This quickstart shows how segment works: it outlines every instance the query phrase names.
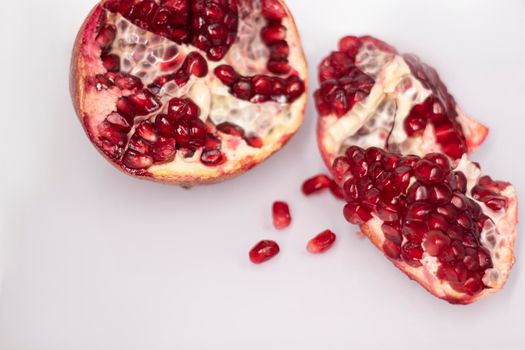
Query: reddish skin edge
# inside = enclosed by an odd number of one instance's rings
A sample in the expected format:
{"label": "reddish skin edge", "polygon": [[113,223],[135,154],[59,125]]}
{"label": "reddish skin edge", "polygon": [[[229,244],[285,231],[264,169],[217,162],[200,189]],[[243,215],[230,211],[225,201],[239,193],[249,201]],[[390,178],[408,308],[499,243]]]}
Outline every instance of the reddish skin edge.
{"label": "reddish skin edge", "polygon": [[[70,67],[70,93],[76,114],[85,132],[93,146],[113,167],[126,174],[137,178],[165,184],[177,185],[185,188],[189,188],[200,185],[205,185],[218,183],[229,180],[241,175],[269,158],[286,145],[291,138],[298,132],[303,123],[305,110],[307,106],[307,98],[303,104],[292,132],[283,134],[279,141],[274,143],[271,148],[259,153],[257,157],[248,157],[238,162],[235,170],[228,172],[222,172],[213,176],[175,176],[168,178],[161,178],[155,177],[150,173],[145,171],[139,172],[131,170],[122,165],[118,165],[92,143],[93,137],[84,126],[84,116],[81,111],[84,99],[83,91],[82,87],[86,84],[83,73],[85,69],[81,54],[85,39],[83,35],[88,28],[95,28],[100,23],[101,17],[105,10],[101,6],[102,1],[93,8],[84,21],[77,34],[72,52],[72,57]],[[284,1],[278,0],[287,14],[287,18],[290,22],[290,28],[296,29],[290,34],[295,35],[297,44],[302,42],[297,27],[295,20]],[[309,89],[308,64],[303,49],[300,49],[300,58],[304,63],[304,73],[305,94],[307,97]]]}

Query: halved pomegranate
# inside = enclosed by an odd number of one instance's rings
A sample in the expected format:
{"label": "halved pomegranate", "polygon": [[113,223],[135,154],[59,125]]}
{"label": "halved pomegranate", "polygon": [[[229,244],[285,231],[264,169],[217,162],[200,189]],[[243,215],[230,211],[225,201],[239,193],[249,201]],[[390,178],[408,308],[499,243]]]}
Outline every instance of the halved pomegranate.
{"label": "halved pomegranate", "polygon": [[91,141],[111,163],[128,174],[157,181],[187,186],[217,182],[245,172],[279,150],[297,130],[302,123],[306,99],[307,69],[296,26],[290,12],[282,0],[102,0],[89,14],[78,34],[72,58],[71,89],[76,111]]}
{"label": "halved pomegranate", "polygon": [[413,155],[405,156],[372,147],[365,150],[357,146],[350,146],[345,154],[334,161],[333,171],[338,183],[342,186],[347,203],[344,209],[344,216],[349,222],[360,225],[363,233],[400,269],[436,296],[452,303],[469,304],[502,288],[508,277],[515,260],[513,251],[516,234],[517,206],[515,190],[509,183],[493,180],[486,176],[481,177],[479,165],[468,160],[466,156],[452,162],[442,153],[431,153],[422,158]]}
{"label": "halved pomegranate", "polygon": [[432,152],[443,152],[453,159],[460,159],[463,154],[475,150],[484,140],[489,132],[486,127],[466,116],[450,94],[434,69],[422,62],[415,55],[401,55],[391,46],[375,38],[368,36],[361,37],[347,36],[340,40],[338,51],[333,52],[323,60],[319,68],[320,87],[315,93],[315,101],[320,116],[318,122],[318,142],[323,157],[328,166],[351,145],[357,145],[364,148],[376,147],[406,154],[423,155]]}

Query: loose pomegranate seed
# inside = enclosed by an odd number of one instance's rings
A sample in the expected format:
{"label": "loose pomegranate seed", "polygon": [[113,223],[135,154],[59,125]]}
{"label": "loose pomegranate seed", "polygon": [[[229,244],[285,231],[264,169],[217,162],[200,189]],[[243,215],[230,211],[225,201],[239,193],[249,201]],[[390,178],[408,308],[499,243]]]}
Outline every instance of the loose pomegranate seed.
{"label": "loose pomegranate seed", "polygon": [[255,245],[249,252],[249,257],[253,264],[261,264],[269,260],[274,257],[279,253],[280,249],[278,245],[275,241],[267,240],[263,240]]}
{"label": "loose pomegranate seed", "polygon": [[302,190],[303,194],[307,196],[328,188],[332,185],[332,181],[328,176],[324,175],[317,175],[305,181],[302,186]]}
{"label": "loose pomegranate seed", "polygon": [[333,232],[329,230],[325,230],[313,238],[308,242],[307,249],[311,253],[318,254],[323,253],[332,247],[336,240],[336,236]]}
{"label": "loose pomegranate seed", "polygon": [[272,210],[273,223],[275,228],[280,230],[288,227],[291,223],[291,216],[288,204],[286,202],[278,201],[273,203]]}

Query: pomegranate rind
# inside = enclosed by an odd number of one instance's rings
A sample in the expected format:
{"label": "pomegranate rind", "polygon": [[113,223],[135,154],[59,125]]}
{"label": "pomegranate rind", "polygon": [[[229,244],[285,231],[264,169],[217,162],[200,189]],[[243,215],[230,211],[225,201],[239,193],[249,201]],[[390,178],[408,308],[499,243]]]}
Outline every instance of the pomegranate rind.
{"label": "pomegranate rind", "polygon": [[[287,29],[287,41],[290,46],[290,62],[305,84],[305,92],[291,104],[290,109],[291,118],[289,122],[276,126],[268,136],[264,138],[264,146],[260,148],[252,148],[237,158],[228,160],[221,165],[209,167],[199,162],[182,164],[182,162],[177,162],[152,166],[146,171],[135,171],[117,163],[97,147],[95,147],[114,167],[127,174],[136,177],[157,182],[188,187],[199,185],[218,183],[239,176],[264,161],[277,152],[289,141],[302,125],[307,102],[308,80],[308,73],[307,62],[302,48],[300,36],[293,16],[286,4],[281,0],[277,0],[287,14],[282,23]],[[70,91],[75,111],[86,133],[94,145],[96,144],[93,134],[88,127],[86,111],[86,94],[85,89],[87,77],[97,72],[102,72],[100,57],[94,54],[95,50],[89,45],[93,45],[97,30],[102,20],[105,9],[98,3],[88,15],[77,34],[73,50],[70,71]],[[221,134],[224,144],[231,136]]]}
{"label": "pomegranate rind", "polygon": [[[507,198],[508,204],[508,208],[505,213],[496,226],[498,230],[503,236],[500,244],[497,248],[501,258],[496,262],[494,267],[497,269],[501,276],[497,284],[490,288],[486,288],[476,295],[470,295],[466,293],[462,293],[455,290],[447,283],[439,280],[424,267],[414,267],[401,260],[392,259],[385,255],[395,266],[407,275],[410,279],[415,281],[425,288],[429,292],[435,296],[452,304],[468,305],[488,296],[493,295],[504,287],[507,281],[513,266],[516,260],[514,252],[515,241],[517,235],[516,228],[518,220],[518,214],[516,193],[514,188],[509,185],[501,194]],[[361,232],[381,251],[385,237],[381,227],[382,221],[376,218],[376,224],[370,222],[360,225]]]}

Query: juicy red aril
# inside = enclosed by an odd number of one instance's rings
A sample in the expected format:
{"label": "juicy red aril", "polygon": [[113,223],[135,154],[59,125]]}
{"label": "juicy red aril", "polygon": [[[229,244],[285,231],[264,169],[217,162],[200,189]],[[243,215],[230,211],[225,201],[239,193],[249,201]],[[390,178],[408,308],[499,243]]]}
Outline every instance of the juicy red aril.
{"label": "juicy red aril", "polygon": [[113,42],[116,36],[116,29],[115,27],[111,25],[107,25],[99,31],[99,33],[97,36],[96,40],[97,42],[100,46],[102,50],[104,50],[108,48]]}
{"label": "juicy red aril", "polygon": [[401,249],[401,256],[409,265],[417,267],[422,265],[420,261],[423,255],[423,251],[420,246],[420,245],[412,242],[408,242],[403,245]]}
{"label": "juicy red aril", "polygon": [[176,141],[173,139],[168,139],[166,140],[161,140],[153,145],[151,153],[153,158],[156,163],[170,162],[174,160],[176,155]]}
{"label": "juicy red aril", "polygon": [[286,12],[278,0],[263,0],[261,1],[262,11],[262,15],[268,19],[271,20],[280,20],[286,17]]}
{"label": "juicy red aril", "polygon": [[343,213],[347,221],[353,224],[363,224],[370,220],[372,217],[369,210],[360,204],[356,202],[350,202],[345,205]]}
{"label": "juicy red aril", "polygon": [[272,210],[273,224],[276,229],[284,229],[288,227],[291,223],[291,216],[289,207],[287,203],[282,201],[278,201],[273,203]]}
{"label": "juicy red aril", "polygon": [[276,256],[279,253],[280,249],[278,245],[275,241],[267,240],[263,240],[255,245],[249,252],[249,257],[252,263],[256,264],[260,264],[265,262]]}
{"label": "juicy red aril", "polygon": [[207,75],[208,71],[208,66],[206,61],[199,53],[195,52],[191,52],[187,57],[184,63],[183,68],[187,73],[190,73],[197,77],[203,77]]}
{"label": "juicy red aril", "polygon": [[401,253],[401,249],[400,245],[394,242],[387,239],[383,242],[383,244],[382,248],[386,256],[393,259],[399,259]]}
{"label": "juicy red aril", "polygon": [[137,153],[129,149],[124,155],[122,161],[125,166],[131,169],[136,169],[136,170],[149,168],[153,163],[153,158],[150,156]]}
{"label": "juicy red aril", "polygon": [[421,160],[415,164],[414,169],[415,173],[415,177],[420,181],[426,184],[434,184],[439,183],[443,181],[446,175],[443,169],[439,166],[427,160]]}
{"label": "juicy red aril", "polygon": [[449,246],[450,242],[450,238],[442,232],[438,231],[431,231],[427,233],[423,242],[423,246],[426,252],[430,255],[435,257],[440,255],[443,250]]}
{"label": "juicy red aril", "polygon": [[336,240],[336,236],[333,232],[329,230],[325,230],[313,238],[308,242],[307,249],[310,253],[318,254],[323,253],[332,247]]}
{"label": "juicy red aril", "polygon": [[271,25],[264,27],[261,31],[261,37],[264,42],[268,45],[269,45],[282,41],[286,38],[286,29],[283,25],[277,24],[279,25]]}
{"label": "juicy red aril", "polygon": [[109,72],[116,72],[120,71],[120,57],[114,54],[110,54],[105,56],[102,58],[102,63],[105,69]]}
{"label": "juicy red aril", "polygon": [[331,186],[332,181],[328,176],[324,175],[318,175],[316,176],[311,178],[305,181],[302,186],[302,190],[303,194],[308,195],[315,193],[328,188]]}
{"label": "juicy red aril", "polygon": [[402,243],[403,237],[398,223],[392,222],[384,222],[381,227],[383,232],[383,233],[387,239],[395,243],[400,244]]}
{"label": "juicy red aril", "polygon": [[230,86],[237,82],[239,78],[239,76],[231,66],[227,65],[222,65],[215,68],[214,72],[217,77],[218,78],[226,85]]}

